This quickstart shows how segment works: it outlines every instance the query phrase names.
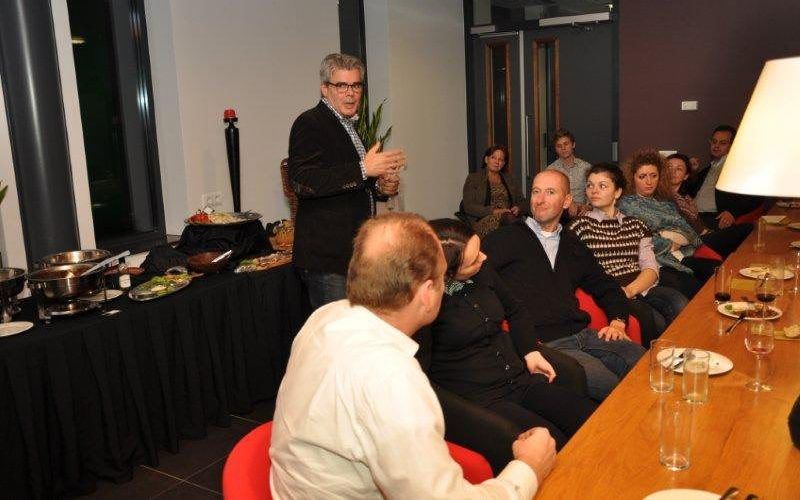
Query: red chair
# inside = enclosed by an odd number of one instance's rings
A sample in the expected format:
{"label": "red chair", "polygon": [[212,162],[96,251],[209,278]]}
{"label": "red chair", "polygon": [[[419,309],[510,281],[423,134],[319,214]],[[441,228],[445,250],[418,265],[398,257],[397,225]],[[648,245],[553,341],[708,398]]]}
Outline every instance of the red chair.
{"label": "red chair", "polygon": [[748,213],[741,215],[734,220],[736,224],[750,223],[754,223],[764,214],[765,208],[764,203],[752,211]]}
{"label": "red chair", "polygon": [[[608,325],[609,321],[604,311],[599,307],[591,296],[580,288],[575,291],[575,295],[578,300],[580,309],[588,313],[591,319],[589,327],[593,329],[598,330]],[[631,315],[626,327],[626,332],[632,341],[641,345],[641,329],[638,321],[635,316]]]}
{"label": "red chair", "polygon": [[[269,482],[269,472],[271,463],[268,451],[271,438],[272,422],[268,422],[253,430],[238,442],[229,455],[224,466],[222,481],[223,497],[229,500],[272,500]],[[491,467],[482,455],[470,450],[448,442],[447,444],[452,457],[463,469],[465,478],[472,484],[477,484],[493,477]]]}
{"label": "red chair", "polygon": [[706,245],[702,245],[696,249],[693,255],[693,257],[715,260],[722,262],[724,259],[716,252],[711,248]]}

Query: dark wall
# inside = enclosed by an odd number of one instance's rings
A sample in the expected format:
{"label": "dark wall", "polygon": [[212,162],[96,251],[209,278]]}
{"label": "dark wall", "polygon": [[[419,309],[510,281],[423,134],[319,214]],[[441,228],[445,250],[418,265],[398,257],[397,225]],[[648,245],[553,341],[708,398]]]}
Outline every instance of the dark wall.
{"label": "dark wall", "polygon": [[[798,33],[800,18],[800,1],[762,0],[755,2],[728,0],[648,0],[622,1],[620,12],[619,37],[620,70],[619,83],[620,159],[639,147],[654,146],[662,150],[679,150],[706,159],[708,154],[707,140],[714,127],[721,122],[738,126],[764,62],[769,59],[800,55],[800,37]],[[681,100],[699,100],[699,111],[680,111]]]}

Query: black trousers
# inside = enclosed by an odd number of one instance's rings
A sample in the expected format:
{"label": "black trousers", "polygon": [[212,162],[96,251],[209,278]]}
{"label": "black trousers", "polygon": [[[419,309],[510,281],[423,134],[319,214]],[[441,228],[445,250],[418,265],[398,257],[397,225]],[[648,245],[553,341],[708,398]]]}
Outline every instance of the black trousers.
{"label": "black trousers", "polygon": [[737,249],[740,245],[747,237],[753,229],[753,225],[748,223],[743,224],[735,224],[724,229],[717,229],[701,236],[703,243],[710,247],[724,258],[726,258]]}
{"label": "black trousers", "polygon": [[557,449],[561,449],[593,412],[597,406],[593,401],[566,388],[547,381],[546,377],[538,374],[527,378],[529,382],[520,384],[508,395],[502,399],[489,403],[485,407],[515,423],[523,432],[533,427],[546,427],[556,442]]}
{"label": "black trousers", "polygon": [[699,291],[703,284],[694,275],[687,272],[680,271],[670,267],[664,266],[660,268],[659,283],[662,286],[666,286],[677,290],[689,299],[693,298],[695,294]]}

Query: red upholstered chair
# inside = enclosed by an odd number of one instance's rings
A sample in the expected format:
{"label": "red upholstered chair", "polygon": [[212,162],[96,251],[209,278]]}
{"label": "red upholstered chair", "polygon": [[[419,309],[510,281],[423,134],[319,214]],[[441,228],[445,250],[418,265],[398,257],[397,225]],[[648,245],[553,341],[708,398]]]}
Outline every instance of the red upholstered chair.
{"label": "red upholstered chair", "polygon": [[748,213],[741,215],[735,219],[735,224],[754,223],[764,214],[765,208],[764,203],[752,211]]}
{"label": "red upholstered chair", "polygon": [[702,245],[696,249],[693,255],[693,257],[715,260],[722,262],[724,259],[716,252],[711,248],[706,245]]}
{"label": "red upholstered chair", "polygon": [[[271,438],[272,422],[268,422],[253,430],[238,442],[229,455],[224,466],[222,481],[223,497],[229,500],[272,500],[269,483],[269,472],[271,464],[268,451]],[[454,460],[460,464],[464,472],[464,476],[471,484],[477,484],[493,477],[490,465],[483,456],[475,452],[451,443],[447,443],[450,453]]]}
{"label": "red upholstered chair", "polygon": [[[580,288],[577,288],[575,294],[578,300],[580,309],[588,313],[591,319],[589,327],[593,329],[598,330],[608,325],[609,321],[603,310],[599,307],[591,296]],[[631,314],[626,328],[626,332],[633,342],[641,344],[641,330],[638,320]]]}

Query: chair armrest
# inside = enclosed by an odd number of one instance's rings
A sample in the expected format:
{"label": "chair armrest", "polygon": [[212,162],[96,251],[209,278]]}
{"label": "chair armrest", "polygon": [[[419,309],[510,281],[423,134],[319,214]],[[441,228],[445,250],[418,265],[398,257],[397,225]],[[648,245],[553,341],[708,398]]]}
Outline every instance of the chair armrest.
{"label": "chair armrest", "polygon": [[[590,315],[590,322],[589,327],[596,330],[599,330],[608,325],[609,321],[604,311],[599,307],[591,296],[580,288],[575,290],[575,295],[578,300],[580,309]],[[641,345],[641,329],[638,320],[635,316],[630,315],[626,330],[628,336],[632,341]]]}

